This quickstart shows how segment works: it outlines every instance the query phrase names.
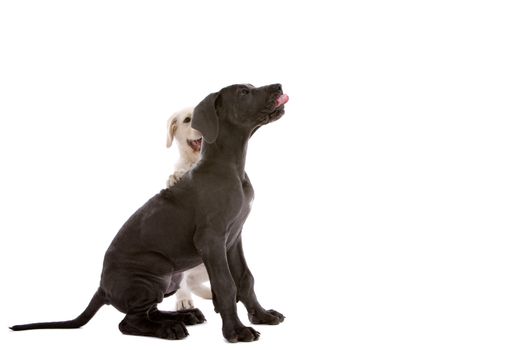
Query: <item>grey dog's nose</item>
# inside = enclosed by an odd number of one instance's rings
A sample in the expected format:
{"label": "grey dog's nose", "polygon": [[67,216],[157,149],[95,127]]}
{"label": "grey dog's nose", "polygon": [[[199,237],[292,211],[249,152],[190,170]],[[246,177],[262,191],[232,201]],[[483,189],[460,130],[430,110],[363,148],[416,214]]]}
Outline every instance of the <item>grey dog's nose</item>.
{"label": "grey dog's nose", "polygon": [[272,91],[273,89],[274,91],[282,93],[282,85],[280,84],[274,84],[270,87],[272,87]]}

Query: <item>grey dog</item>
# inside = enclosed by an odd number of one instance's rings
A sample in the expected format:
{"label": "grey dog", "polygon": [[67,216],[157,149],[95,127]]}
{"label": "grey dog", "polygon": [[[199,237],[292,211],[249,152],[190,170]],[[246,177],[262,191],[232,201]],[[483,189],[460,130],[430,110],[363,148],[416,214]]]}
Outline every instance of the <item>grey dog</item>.
{"label": "grey dog", "polygon": [[249,137],[261,126],[278,119],[284,114],[284,105],[288,100],[279,83],[257,88],[251,85],[232,85],[208,96],[195,107],[192,127],[201,132],[204,138],[201,161],[174,186],[155,195],[133,214],[118,232],[105,254],[100,286],[87,307],[77,318],[68,321],[37,323],[13,326],[11,330],[21,330],[51,328],[78,328],[86,324],[104,304],[110,304],[126,315],[119,325],[121,333],[181,340],[188,335],[185,325],[203,323],[206,319],[198,309],[170,312],[158,310],[157,304],[177,290],[183,272],[204,262],[210,277],[215,311],[221,314],[223,335],[230,342],[258,340],[260,334],[252,328],[244,326],[238,317],[236,303],[241,300],[248,311],[249,320],[254,324],[280,324],[285,317],[277,311],[267,310],[260,305],[254,291],[254,279],[247,265],[242,248],[241,231],[249,212],[254,192],[244,168]]}

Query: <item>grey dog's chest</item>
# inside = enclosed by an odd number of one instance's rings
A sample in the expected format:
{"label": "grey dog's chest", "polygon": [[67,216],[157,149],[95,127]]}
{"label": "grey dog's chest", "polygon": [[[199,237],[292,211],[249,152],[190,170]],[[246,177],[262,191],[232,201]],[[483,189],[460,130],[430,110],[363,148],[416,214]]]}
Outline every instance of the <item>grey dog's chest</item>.
{"label": "grey dog's chest", "polygon": [[247,176],[241,181],[240,190],[236,199],[232,207],[232,216],[234,217],[233,222],[242,225],[246,219],[251,209],[251,207],[254,197],[254,191],[252,186]]}
{"label": "grey dog's chest", "polygon": [[225,210],[230,212],[227,213],[235,217],[246,215],[249,213],[252,202],[254,198],[254,190],[248,177],[245,173],[242,178],[231,181],[224,187],[224,191],[221,194],[226,205]]}
{"label": "grey dog's chest", "polygon": [[245,175],[245,177],[243,181],[242,182],[242,186],[244,198],[245,205],[249,205],[248,206],[249,209],[254,198],[254,190],[249,179],[247,175]]}
{"label": "grey dog's chest", "polygon": [[234,217],[232,219],[227,230],[227,246],[229,246],[238,239],[241,233],[244,223],[250,212],[252,203],[254,198],[254,191],[252,186],[247,176],[242,180],[242,195],[238,202],[238,209],[236,212],[232,213]]}

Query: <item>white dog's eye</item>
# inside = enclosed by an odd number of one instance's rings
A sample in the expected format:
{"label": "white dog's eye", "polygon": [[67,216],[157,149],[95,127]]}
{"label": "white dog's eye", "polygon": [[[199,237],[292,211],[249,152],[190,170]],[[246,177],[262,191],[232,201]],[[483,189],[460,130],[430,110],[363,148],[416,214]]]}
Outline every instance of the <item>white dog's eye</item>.
{"label": "white dog's eye", "polygon": [[192,120],[191,119],[190,117],[186,117],[183,122],[184,123],[188,123]]}

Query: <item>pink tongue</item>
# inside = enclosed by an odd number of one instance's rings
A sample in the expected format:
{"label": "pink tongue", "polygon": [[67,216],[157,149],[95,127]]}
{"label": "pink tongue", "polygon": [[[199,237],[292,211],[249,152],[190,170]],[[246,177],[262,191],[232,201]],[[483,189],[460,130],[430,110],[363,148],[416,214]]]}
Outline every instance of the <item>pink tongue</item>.
{"label": "pink tongue", "polygon": [[287,103],[289,99],[288,95],[284,94],[282,94],[276,99],[276,103],[275,108],[277,108]]}

